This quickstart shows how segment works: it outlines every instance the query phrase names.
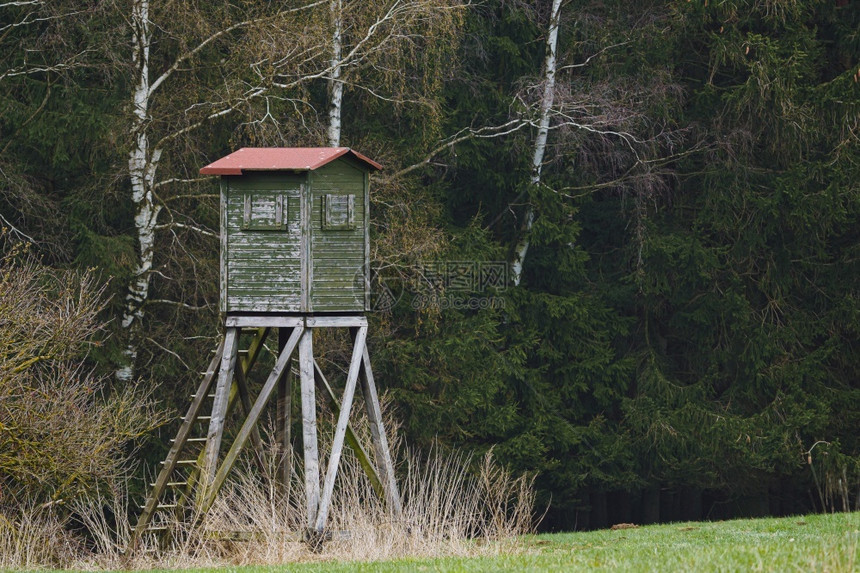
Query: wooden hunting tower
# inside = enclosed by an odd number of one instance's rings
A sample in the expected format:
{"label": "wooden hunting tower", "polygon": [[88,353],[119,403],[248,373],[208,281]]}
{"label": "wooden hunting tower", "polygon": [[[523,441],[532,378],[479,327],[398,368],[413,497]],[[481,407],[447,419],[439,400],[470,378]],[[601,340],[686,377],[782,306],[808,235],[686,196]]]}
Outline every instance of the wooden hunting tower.
{"label": "wooden hunting tower", "polygon": [[221,175],[221,279],[220,310],[226,313],[324,313],[365,312],[369,307],[368,257],[369,173],[382,168],[379,164],[348,148],[243,148],[201,169],[201,174]]}
{"label": "wooden hunting tower", "polygon": [[[295,470],[292,453],[293,378],[298,374],[307,526],[303,537],[313,543],[323,541],[342,449],[346,442],[358,458],[375,490],[398,517],[402,510],[367,347],[369,296],[368,258],[369,174],[382,166],[349,148],[243,148],[199,170],[203,175],[220,175],[221,239],[220,306],[225,334],[195,394],[139,517],[132,540],[133,549],[145,532],[171,532],[171,515],[188,515],[189,501],[195,498],[198,517],[208,510],[247,442],[251,442],[260,460],[264,450],[257,425],[272,396],[277,396],[275,414],[278,478],[285,490]],[[348,328],[354,344],[341,398],[337,397],[313,355],[313,331],[322,328]],[[315,392],[319,391],[338,417],[323,481],[319,465]],[[277,332],[276,360],[254,401],[248,379],[270,333]],[[348,422],[354,397],[359,384],[364,399],[375,461],[363,448]],[[238,432],[224,432],[236,407],[245,411]],[[232,440],[226,454],[221,456],[222,440]]]}

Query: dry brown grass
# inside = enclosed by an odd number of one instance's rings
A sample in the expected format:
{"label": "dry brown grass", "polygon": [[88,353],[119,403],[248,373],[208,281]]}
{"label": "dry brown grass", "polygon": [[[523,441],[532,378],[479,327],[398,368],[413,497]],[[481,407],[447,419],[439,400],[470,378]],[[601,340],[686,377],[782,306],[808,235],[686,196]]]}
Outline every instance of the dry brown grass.
{"label": "dry brown grass", "polygon": [[59,517],[50,507],[27,505],[22,505],[17,510],[0,513],[0,570],[28,570],[49,567],[61,567],[75,560],[82,552],[81,541],[67,531],[68,522]]}
{"label": "dry brown grass", "polygon": [[305,528],[303,478],[298,467],[285,492],[274,481],[275,463],[264,471],[249,463],[236,472],[198,528],[178,528],[169,547],[157,550],[151,542],[149,551],[141,552],[124,565],[136,568],[235,565],[269,565],[316,560],[379,560],[401,557],[460,556],[486,554],[514,548],[516,536],[532,531],[534,525],[532,480],[524,477],[516,478],[497,464],[489,453],[476,463],[468,456],[433,451],[428,455],[411,454],[405,457],[400,485],[404,511],[398,519],[376,495],[356,459],[350,455],[344,455],[327,527],[331,535],[320,550],[314,550],[300,539]]}
{"label": "dry brown grass", "polygon": [[489,555],[517,549],[517,536],[534,530],[532,479],[514,477],[495,462],[491,452],[479,459],[436,450],[424,455],[413,453],[401,456],[400,479],[403,513],[398,519],[376,495],[356,459],[347,452],[343,459],[327,528],[332,536],[316,551],[300,539],[305,528],[302,468],[297,467],[285,492],[274,480],[276,461],[272,458],[269,466],[262,469],[248,461],[236,471],[209,513],[176,525],[169,543],[161,547],[156,539],[145,539],[133,556],[126,553],[133,522],[126,518],[128,497],[124,491],[98,492],[71,508],[74,519],[59,520],[49,507],[34,508],[14,518],[0,516],[0,569],[68,568],[85,570],[179,568],[239,565],[270,565],[323,560],[355,560],[368,561],[406,557]]}

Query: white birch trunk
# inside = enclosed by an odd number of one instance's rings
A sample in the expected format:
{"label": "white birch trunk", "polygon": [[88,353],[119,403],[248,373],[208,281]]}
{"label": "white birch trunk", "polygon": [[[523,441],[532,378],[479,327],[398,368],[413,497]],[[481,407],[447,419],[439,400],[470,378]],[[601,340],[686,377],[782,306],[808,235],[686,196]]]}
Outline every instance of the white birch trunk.
{"label": "white birch trunk", "polygon": [[328,145],[332,147],[338,147],[340,143],[342,121],[341,117],[343,96],[343,85],[340,80],[342,73],[342,0],[332,0],[330,5],[333,31],[332,36],[332,49],[331,72],[329,83],[329,99]]}
{"label": "white birch trunk", "polygon": [[160,150],[151,150],[146,131],[151,93],[149,73],[149,53],[152,39],[149,18],[149,0],[135,0],[132,9],[132,37],[133,57],[137,78],[133,96],[133,117],[131,131],[134,143],[129,154],[129,171],[133,203],[135,208],[134,225],[138,249],[138,258],[134,270],[134,277],[129,285],[125,300],[126,304],[121,324],[126,347],[124,351],[124,363],[116,372],[117,379],[121,381],[132,380],[134,363],[137,353],[138,335],[144,314],[143,306],[149,294],[150,280],[154,251],[155,227],[160,208],[154,202],[153,188],[156,170],[161,154]]}
{"label": "white birch trunk", "polygon": [[[561,0],[553,0],[546,46],[546,53],[543,82],[544,86],[540,104],[540,118],[538,132],[534,143],[530,184],[535,187],[540,184],[541,171],[547,140],[550,118],[550,113],[554,102],[558,36]],[[529,204],[521,229],[521,236],[514,251],[510,266],[512,281],[516,287],[520,284],[523,266],[530,244],[531,232],[535,217],[534,207]]]}

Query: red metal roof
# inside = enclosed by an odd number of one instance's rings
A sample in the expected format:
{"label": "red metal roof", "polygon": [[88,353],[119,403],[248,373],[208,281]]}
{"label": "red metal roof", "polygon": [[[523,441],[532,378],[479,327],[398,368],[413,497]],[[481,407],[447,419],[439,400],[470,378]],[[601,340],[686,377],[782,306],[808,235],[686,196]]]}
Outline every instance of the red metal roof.
{"label": "red metal roof", "polygon": [[240,175],[246,171],[270,171],[274,170],[299,171],[305,171],[314,170],[342,156],[349,155],[368,166],[372,170],[381,170],[382,166],[369,158],[349,148],[343,147],[321,147],[319,148],[242,148],[200,169],[200,173],[206,175]]}

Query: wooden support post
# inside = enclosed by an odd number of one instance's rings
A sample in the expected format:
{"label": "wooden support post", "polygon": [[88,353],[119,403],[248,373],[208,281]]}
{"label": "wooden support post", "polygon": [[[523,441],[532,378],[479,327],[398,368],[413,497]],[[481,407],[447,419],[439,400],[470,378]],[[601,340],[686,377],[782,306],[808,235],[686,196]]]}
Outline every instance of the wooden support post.
{"label": "wooden support post", "polygon": [[303,435],[307,525],[309,529],[313,528],[316,522],[319,500],[320,483],[319,478],[319,460],[317,436],[315,391],[314,386],[313,357],[312,329],[308,328],[304,332],[299,343],[299,361]]}
{"label": "wooden support post", "polygon": [[238,342],[239,328],[227,328],[213,406],[207,438],[204,460],[200,481],[205,489],[211,483],[215,474],[229,398],[230,391],[232,384],[238,348]]}
{"label": "wooden support post", "polygon": [[279,356],[274,368],[268,378],[235,439],[207,490],[206,496],[201,508],[203,512],[208,511],[214,501],[215,496],[238,458],[241,451],[255,427],[279,380],[293,351],[305,332],[304,327],[296,327],[293,332],[284,349]]}
{"label": "wooden support post", "polygon": [[[287,363],[286,367],[278,382],[278,390],[276,416],[277,472],[276,480],[281,490],[281,495],[286,497],[289,489],[292,465],[291,430],[291,418],[292,368],[293,361],[292,357]],[[282,352],[287,343],[287,337],[290,331],[286,328],[279,328],[279,338],[278,342],[279,352]]]}
{"label": "wooden support post", "polygon": [[334,436],[321,499],[314,527],[316,533],[321,533],[324,528],[331,500],[349,418],[362,359],[367,333],[367,326],[358,327],[351,361]]}
{"label": "wooden support post", "polygon": [[402,516],[402,506],[400,496],[395,477],[393,464],[387,439],[384,428],[380,404],[371,367],[369,352],[365,345],[363,349],[361,374],[362,390],[364,396],[366,410],[370,427],[377,465],[386,493],[386,501],[390,510],[399,518]]}

